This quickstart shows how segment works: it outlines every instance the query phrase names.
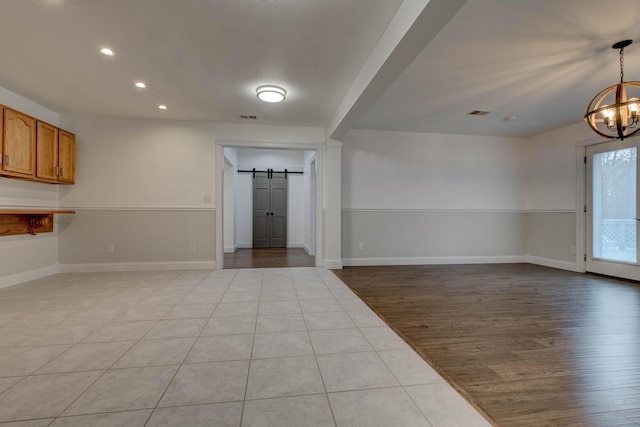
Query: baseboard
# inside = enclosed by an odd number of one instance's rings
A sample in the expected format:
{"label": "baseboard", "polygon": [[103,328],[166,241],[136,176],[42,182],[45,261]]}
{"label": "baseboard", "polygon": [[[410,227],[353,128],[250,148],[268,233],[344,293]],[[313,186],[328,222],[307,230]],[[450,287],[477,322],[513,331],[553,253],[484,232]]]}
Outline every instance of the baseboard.
{"label": "baseboard", "polygon": [[575,272],[579,272],[576,262],[561,261],[553,259],[538,257],[527,255],[527,262],[533,264]]}
{"label": "baseboard", "polygon": [[0,288],[4,288],[12,286],[29,281],[45,277],[59,273],[61,267],[57,264],[41,268],[11,275],[3,277],[0,277]]}
{"label": "baseboard", "polygon": [[481,264],[504,263],[523,263],[527,262],[527,256],[460,256],[458,257],[400,257],[358,258],[344,258],[342,262],[344,266],[360,266],[393,265],[429,265],[452,264]]}
{"label": "baseboard", "polygon": [[304,250],[304,244],[300,243],[288,243],[286,247],[289,248],[303,248]]}
{"label": "baseboard", "polygon": [[222,250],[224,250],[224,253],[234,253],[236,249],[235,245],[234,247],[226,247]]}
{"label": "baseboard", "polygon": [[212,270],[216,269],[216,261],[184,261],[180,262],[167,262],[113,263],[98,263],[60,264],[60,273],[79,273],[102,272],[146,271],[152,271],[156,270],[160,271],[175,270]]}
{"label": "baseboard", "polygon": [[312,256],[316,255],[312,252],[311,248],[310,248],[305,244],[303,244],[303,248],[307,253],[308,255]]}
{"label": "baseboard", "polygon": [[236,245],[236,249],[252,249],[253,247],[252,243],[239,243]]}
{"label": "baseboard", "polygon": [[323,266],[327,269],[342,269],[344,264],[343,265],[343,260],[332,260],[324,259]]}

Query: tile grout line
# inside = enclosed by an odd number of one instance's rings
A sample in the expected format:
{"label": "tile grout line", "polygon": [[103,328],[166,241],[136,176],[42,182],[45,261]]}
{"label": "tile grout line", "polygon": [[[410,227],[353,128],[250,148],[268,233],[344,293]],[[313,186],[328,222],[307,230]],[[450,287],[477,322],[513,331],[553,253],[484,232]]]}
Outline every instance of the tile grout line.
{"label": "tile grout line", "polygon": [[[97,377],[95,381],[94,381],[87,387],[68,405],[56,416],[54,417],[54,421],[52,421],[52,424],[56,420],[61,417],[61,415],[73,405],[87,390],[98,382],[117,362],[134,346],[139,342],[143,339],[142,338],[147,334],[145,333],[142,337],[138,338],[135,342],[127,351],[127,352],[123,353],[123,355],[110,365],[110,367],[104,370],[103,370],[102,374],[101,374]],[[155,324],[148,330],[150,330],[161,320],[157,320]],[[183,274],[184,274],[184,272],[176,276],[176,278]],[[96,371],[86,371],[89,372],[98,372]],[[87,414],[78,414],[81,415],[89,415]],[[87,336],[88,336],[93,332],[90,332]],[[169,283],[172,281],[170,280],[168,283]]]}
{"label": "tile grout line", "polygon": [[[152,409],[144,424],[145,427],[150,420],[156,410],[159,404],[165,396],[167,391],[184,365],[187,358],[200,337],[202,336],[202,333],[206,327],[206,325],[213,316],[217,308],[217,304],[209,317],[207,323],[204,324],[198,335],[194,340],[188,351],[186,353],[182,361],[178,366],[178,367],[171,378],[168,382],[164,390],[161,394],[156,403]],[[204,279],[213,273],[209,273],[198,282],[194,288],[204,281]],[[234,280],[232,279],[226,289],[230,286],[230,283]],[[237,271],[234,277],[236,277]]]}
{"label": "tile grout line", "polygon": [[[316,350],[313,344],[313,340],[311,338],[310,332],[303,312],[303,320],[305,323],[307,335],[309,339],[312,349],[314,358],[316,362],[316,366],[320,375],[323,387],[325,392],[324,395],[329,407],[334,425],[334,426],[338,426],[333,407],[330,400],[325,380],[320,367]],[[296,288],[296,295],[299,305],[299,300]],[[326,283],[325,285],[323,281],[323,283],[326,288]],[[294,283],[294,289],[295,287],[295,281]]]}
{"label": "tile grout line", "polygon": [[257,324],[258,315],[260,307],[260,298],[262,294],[263,285],[264,279],[264,271],[262,271],[262,276],[260,284],[260,294],[258,300],[258,306],[256,312],[256,320],[254,324],[254,331],[252,335],[252,341],[251,350],[249,356],[249,361],[247,373],[247,377],[245,383],[244,395],[243,395],[241,412],[240,419],[240,426],[242,426],[243,421],[245,413],[245,407],[250,375],[251,371],[251,367],[253,358],[253,349],[254,349]]}

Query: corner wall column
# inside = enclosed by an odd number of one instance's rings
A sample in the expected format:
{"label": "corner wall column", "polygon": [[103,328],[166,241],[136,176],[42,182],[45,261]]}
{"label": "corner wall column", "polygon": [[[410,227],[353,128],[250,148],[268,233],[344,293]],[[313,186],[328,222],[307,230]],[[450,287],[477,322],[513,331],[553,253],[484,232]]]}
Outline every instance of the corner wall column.
{"label": "corner wall column", "polygon": [[343,143],[335,140],[327,140],[323,146],[325,159],[324,166],[323,205],[322,215],[323,214],[322,234],[323,242],[323,255],[325,267],[329,269],[340,269],[344,266],[342,265],[341,246],[341,236],[342,232],[341,223],[341,195],[342,149]]}

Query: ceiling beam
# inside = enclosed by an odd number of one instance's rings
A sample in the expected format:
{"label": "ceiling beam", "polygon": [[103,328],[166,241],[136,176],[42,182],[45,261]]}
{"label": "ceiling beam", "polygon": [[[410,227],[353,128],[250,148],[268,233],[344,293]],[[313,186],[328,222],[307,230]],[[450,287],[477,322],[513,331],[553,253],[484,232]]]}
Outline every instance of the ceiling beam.
{"label": "ceiling beam", "polygon": [[366,62],[334,113],[326,128],[327,139],[341,140],[347,132],[400,75],[468,0],[404,0]]}

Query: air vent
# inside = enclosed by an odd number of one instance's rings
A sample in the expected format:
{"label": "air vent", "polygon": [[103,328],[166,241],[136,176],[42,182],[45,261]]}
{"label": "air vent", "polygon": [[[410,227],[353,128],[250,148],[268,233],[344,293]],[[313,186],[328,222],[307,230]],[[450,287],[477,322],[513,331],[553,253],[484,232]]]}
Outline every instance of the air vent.
{"label": "air vent", "polygon": [[489,111],[475,110],[472,111],[466,114],[468,115],[477,116],[482,116],[486,115],[490,113]]}
{"label": "air vent", "polygon": [[257,116],[253,115],[241,115],[240,118],[243,119],[249,119],[253,120],[257,119]]}

